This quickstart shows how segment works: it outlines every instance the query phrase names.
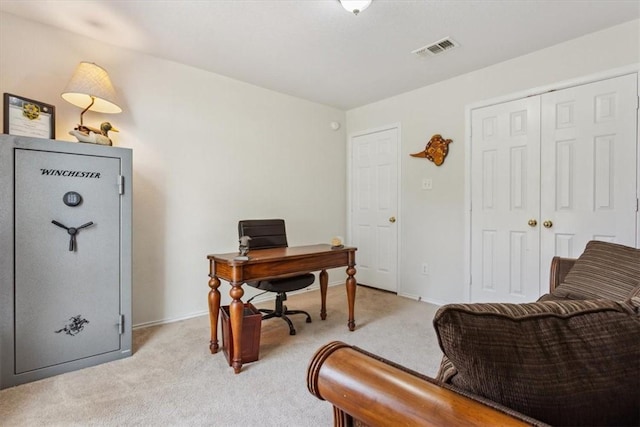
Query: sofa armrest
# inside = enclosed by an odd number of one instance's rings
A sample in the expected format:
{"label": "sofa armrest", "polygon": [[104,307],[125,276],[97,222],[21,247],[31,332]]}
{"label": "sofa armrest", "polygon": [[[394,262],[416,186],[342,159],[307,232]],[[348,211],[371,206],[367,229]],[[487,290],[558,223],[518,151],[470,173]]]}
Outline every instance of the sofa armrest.
{"label": "sofa armrest", "polygon": [[576,261],[576,259],[570,258],[565,258],[554,256],[551,262],[550,273],[550,292],[554,291],[564,280],[565,277]]}
{"label": "sofa armrest", "polygon": [[491,425],[510,426],[520,426],[531,425],[522,420],[472,399],[440,385],[434,380],[416,373],[352,346],[339,342],[331,342],[318,350],[310,362],[307,372],[307,385],[310,392],[321,400],[325,400],[334,405],[334,426],[350,426],[356,420],[371,426],[404,425],[439,426],[448,425],[483,426]]}

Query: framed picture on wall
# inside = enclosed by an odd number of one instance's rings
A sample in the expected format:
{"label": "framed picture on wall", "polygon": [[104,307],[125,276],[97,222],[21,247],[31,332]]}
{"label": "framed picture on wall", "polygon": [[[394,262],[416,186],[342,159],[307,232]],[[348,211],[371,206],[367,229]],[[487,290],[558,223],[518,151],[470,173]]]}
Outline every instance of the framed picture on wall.
{"label": "framed picture on wall", "polygon": [[55,106],[38,101],[7,93],[4,93],[3,133],[12,135],[44,138],[51,139],[55,139]]}

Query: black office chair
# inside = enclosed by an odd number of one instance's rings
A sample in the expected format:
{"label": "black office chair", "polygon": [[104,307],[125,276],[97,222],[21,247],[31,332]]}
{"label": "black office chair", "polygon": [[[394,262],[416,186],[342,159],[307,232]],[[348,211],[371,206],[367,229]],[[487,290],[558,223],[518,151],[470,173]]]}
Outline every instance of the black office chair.
{"label": "black office chair", "polygon": [[[293,324],[287,315],[302,314],[307,316],[306,322],[311,323],[311,317],[307,312],[299,310],[289,310],[283,303],[287,298],[285,293],[309,287],[314,281],[316,277],[310,273],[279,279],[266,280],[246,283],[251,286],[269,292],[276,292],[275,310],[260,309],[264,314],[262,319],[268,319],[274,317],[280,317],[289,324],[290,335],[296,334]],[[238,226],[239,237],[246,236],[252,237],[249,243],[249,257],[252,250],[283,247],[288,247],[284,219],[267,219],[265,220],[245,220],[239,221]]]}

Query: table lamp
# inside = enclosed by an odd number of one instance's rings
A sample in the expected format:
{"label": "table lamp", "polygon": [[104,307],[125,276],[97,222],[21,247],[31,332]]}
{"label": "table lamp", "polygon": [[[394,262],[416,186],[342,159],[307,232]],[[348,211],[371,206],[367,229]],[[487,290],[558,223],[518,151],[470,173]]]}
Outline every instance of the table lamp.
{"label": "table lamp", "polygon": [[64,100],[80,108],[84,108],[80,115],[80,124],[77,130],[87,130],[83,123],[83,116],[86,111],[90,110],[103,113],[120,113],[122,110],[118,103],[117,95],[106,70],[94,63],[88,62],[80,62],[70,80],[61,95]]}

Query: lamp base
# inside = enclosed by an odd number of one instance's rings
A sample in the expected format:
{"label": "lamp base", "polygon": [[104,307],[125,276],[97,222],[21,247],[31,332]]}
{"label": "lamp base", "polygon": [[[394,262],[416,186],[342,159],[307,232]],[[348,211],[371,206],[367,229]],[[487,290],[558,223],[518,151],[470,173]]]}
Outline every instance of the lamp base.
{"label": "lamp base", "polygon": [[[95,144],[102,145],[112,146],[112,141],[107,137],[89,130],[83,126],[70,131],[69,134],[75,137],[78,141],[78,142]],[[81,129],[87,129],[87,131],[79,130]]]}
{"label": "lamp base", "polygon": [[119,132],[108,122],[103,122],[99,129],[83,125],[83,124],[78,125],[74,130],[70,131],[69,134],[75,136],[79,142],[90,143],[111,146],[113,145],[111,140],[108,136],[109,131]]}

